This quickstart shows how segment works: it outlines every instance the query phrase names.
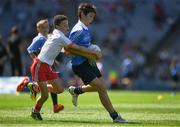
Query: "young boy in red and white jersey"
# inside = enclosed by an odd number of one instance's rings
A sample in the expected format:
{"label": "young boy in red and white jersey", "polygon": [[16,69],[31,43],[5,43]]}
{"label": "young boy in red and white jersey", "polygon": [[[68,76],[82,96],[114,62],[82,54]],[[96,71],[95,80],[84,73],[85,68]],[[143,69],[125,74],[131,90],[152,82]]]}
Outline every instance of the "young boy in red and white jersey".
{"label": "young boy in red and white jersey", "polygon": [[[47,39],[47,38],[49,31],[49,23],[47,19],[43,19],[39,21],[38,21],[36,25],[37,31],[38,31],[38,35],[35,37],[34,37],[32,42],[28,48],[27,49],[28,52],[31,58],[34,59],[39,53],[42,47]],[[21,92],[27,85],[28,87],[29,88],[31,92],[31,96],[32,100],[36,100],[36,95],[38,91],[39,91],[37,86],[36,83],[30,81],[28,77],[25,77],[18,85],[16,90],[17,92]],[[64,109],[64,106],[60,104],[58,104],[58,100],[57,95],[58,94],[50,93],[53,104],[53,111],[54,113],[58,113],[60,111]],[[36,87],[37,88],[36,91],[31,91],[32,87]],[[56,64],[59,61],[55,61]],[[56,65],[55,63],[54,65]]]}

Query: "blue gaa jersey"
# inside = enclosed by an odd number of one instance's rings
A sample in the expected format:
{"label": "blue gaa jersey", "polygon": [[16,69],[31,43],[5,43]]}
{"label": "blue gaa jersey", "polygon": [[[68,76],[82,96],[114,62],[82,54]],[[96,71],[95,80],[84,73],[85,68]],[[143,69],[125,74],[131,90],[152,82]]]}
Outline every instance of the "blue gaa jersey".
{"label": "blue gaa jersey", "polygon": [[30,54],[31,53],[35,53],[36,55],[39,54],[40,51],[45,42],[46,42],[47,38],[40,33],[33,39],[33,40],[31,44],[27,49],[28,53]]}
{"label": "blue gaa jersey", "polygon": [[[80,46],[82,46],[88,48],[90,46],[91,42],[90,33],[87,27],[79,20],[78,22],[73,28],[70,33],[69,37],[72,42]],[[72,65],[78,65],[82,63],[88,59],[86,58],[81,56],[75,55],[77,56],[73,57],[71,63],[72,61]]]}

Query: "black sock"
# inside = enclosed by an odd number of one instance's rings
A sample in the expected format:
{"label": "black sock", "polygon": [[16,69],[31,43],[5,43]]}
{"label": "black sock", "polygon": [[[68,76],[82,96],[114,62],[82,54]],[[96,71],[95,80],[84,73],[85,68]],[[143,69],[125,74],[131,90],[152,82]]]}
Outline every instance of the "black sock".
{"label": "black sock", "polygon": [[51,97],[53,102],[53,105],[56,105],[57,103],[57,94],[53,93],[51,93]]}
{"label": "black sock", "polygon": [[81,94],[85,92],[82,91],[82,87],[76,87],[74,90],[75,95],[76,94]]}
{"label": "black sock", "polygon": [[117,112],[115,111],[111,113],[109,113],[111,117],[113,120],[117,118],[119,116]]}

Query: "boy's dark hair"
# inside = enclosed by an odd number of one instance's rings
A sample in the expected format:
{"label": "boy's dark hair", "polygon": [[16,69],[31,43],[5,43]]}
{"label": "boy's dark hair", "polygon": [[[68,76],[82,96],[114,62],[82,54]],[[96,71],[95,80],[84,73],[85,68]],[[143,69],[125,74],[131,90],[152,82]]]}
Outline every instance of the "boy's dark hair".
{"label": "boy's dark hair", "polygon": [[84,15],[86,15],[91,12],[95,13],[96,15],[96,9],[95,5],[94,5],[90,3],[82,3],[79,5],[78,12],[78,16],[81,20],[81,13],[82,11]]}
{"label": "boy's dark hair", "polygon": [[56,27],[56,26],[60,25],[62,21],[67,20],[68,20],[67,16],[63,15],[56,15],[55,17],[54,15],[54,19],[53,24],[55,29]]}
{"label": "boy's dark hair", "polygon": [[18,30],[17,26],[13,26],[11,29],[11,34],[18,34],[19,30]]}

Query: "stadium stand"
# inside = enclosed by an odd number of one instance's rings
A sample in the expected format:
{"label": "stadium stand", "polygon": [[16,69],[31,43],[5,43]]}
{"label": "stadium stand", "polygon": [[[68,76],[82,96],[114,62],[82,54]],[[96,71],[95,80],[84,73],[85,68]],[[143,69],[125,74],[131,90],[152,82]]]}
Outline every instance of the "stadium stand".
{"label": "stadium stand", "polygon": [[[175,52],[179,52],[180,42],[179,32],[180,21],[179,23],[180,13],[180,2],[176,0],[171,1],[167,0],[113,0],[87,0],[85,1],[94,3],[97,7],[98,14],[95,22],[90,29],[93,36],[93,41],[91,42],[98,44],[102,48],[103,54],[102,65],[103,63],[103,74],[109,83],[108,75],[110,71],[115,70],[117,71],[119,78],[119,84],[121,84],[122,75],[121,66],[123,61],[130,56],[135,67],[135,78],[134,83],[139,85],[134,85],[133,89],[140,89],[139,84],[146,84],[146,82],[150,80],[156,84],[160,84],[164,83],[163,81],[171,80],[168,73],[169,62]],[[70,29],[77,22],[76,9],[80,2],[86,2],[81,0],[72,1],[54,0],[1,0],[0,7],[0,33],[3,38],[4,45],[7,45],[7,39],[11,28],[15,25],[19,27],[23,38],[23,42],[21,46],[21,51],[23,67],[23,73],[28,74],[30,64],[31,60],[27,54],[26,51],[27,46],[31,43],[31,39],[35,36],[35,22],[42,18],[48,18],[52,27],[52,19],[55,14],[62,13],[69,17],[70,25]],[[8,60],[4,72],[4,76],[10,76],[9,62]],[[167,75],[166,78],[162,78],[160,70],[165,66]],[[163,54],[168,57],[167,60],[159,62],[159,60]],[[69,59],[63,57],[64,63],[62,66],[66,67],[65,65]],[[64,74],[66,79],[69,77]],[[146,88],[150,90],[150,87]]]}

